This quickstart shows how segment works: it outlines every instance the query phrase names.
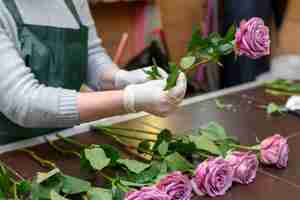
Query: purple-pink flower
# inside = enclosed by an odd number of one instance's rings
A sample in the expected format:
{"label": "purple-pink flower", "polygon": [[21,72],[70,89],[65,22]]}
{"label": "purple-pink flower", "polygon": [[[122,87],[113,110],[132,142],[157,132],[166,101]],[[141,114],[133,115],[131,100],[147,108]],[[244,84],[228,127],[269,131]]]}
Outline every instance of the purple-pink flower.
{"label": "purple-pink flower", "polygon": [[233,169],[233,181],[243,184],[248,184],[254,181],[254,180],[256,176],[259,164],[259,162],[256,155],[252,153],[240,152],[235,151],[237,152],[233,152],[226,157],[226,159],[230,164]]}
{"label": "purple-pink flower", "polygon": [[269,28],[265,25],[263,20],[261,18],[255,17],[247,21],[243,20],[240,24],[240,26],[236,33],[235,38],[235,40],[236,52],[239,56],[244,55],[253,59],[257,59],[263,56],[271,54],[270,53],[270,39]]}
{"label": "purple-pink flower", "polygon": [[191,183],[188,177],[180,172],[178,171],[177,171],[168,175],[161,179],[157,185],[157,188],[162,191],[168,194],[171,198],[171,200],[190,200],[192,196],[192,191],[193,191]]}
{"label": "purple-pink flower", "polygon": [[155,187],[145,187],[137,191],[130,192],[126,195],[125,200],[172,200],[170,196],[164,192]]}
{"label": "purple-pink flower", "polygon": [[288,146],[287,139],[278,134],[274,134],[276,135],[267,138],[261,142],[260,148],[260,159],[262,163],[269,165],[275,165],[279,168],[283,168],[287,167],[288,161],[288,156],[289,150]]}
{"label": "purple-pink flower", "polygon": [[207,194],[208,195],[212,197],[223,195],[225,194],[228,189],[232,186],[233,178],[233,171],[228,161],[227,161],[222,158],[219,157],[214,159],[209,159],[201,163],[200,163],[195,172],[195,175],[191,181],[194,191],[196,194],[202,196]]}

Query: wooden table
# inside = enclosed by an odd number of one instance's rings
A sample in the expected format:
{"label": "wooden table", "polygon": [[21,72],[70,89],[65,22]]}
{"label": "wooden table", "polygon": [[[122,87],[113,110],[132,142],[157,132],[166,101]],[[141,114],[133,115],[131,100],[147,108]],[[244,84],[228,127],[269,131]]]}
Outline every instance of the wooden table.
{"label": "wooden table", "polygon": [[[300,151],[300,119],[296,117],[289,115],[269,117],[264,110],[257,108],[257,105],[266,104],[272,101],[278,103],[284,103],[286,99],[282,97],[275,97],[267,95],[262,87],[255,87],[260,83],[252,83],[243,86],[198,97],[185,101],[184,106],[171,116],[165,119],[147,115],[143,115],[118,123],[118,126],[155,131],[165,128],[167,128],[177,133],[181,133],[188,130],[201,127],[211,121],[215,121],[223,125],[229,133],[237,137],[243,144],[253,144],[257,139],[262,139],[275,133],[279,133],[284,136],[289,138],[290,154],[289,165],[287,169],[281,170],[265,167],[261,167],[258,172],[256,181],[248,186],[235,185],[225,196],[216,199],[237,200],[279,200],[286,199],[291,200],[300,198],[300,160],[298,154]],[[0,148],[1,153],[0,159],[24,177],[29,178],[33,177],[38,171],[46,171],[25,154],[21,152],[11,150],[39,143],[43,143],[41,138],[1,147]],[[41,144],[31,147],[39,155],[56,162],[61,169],[71,175],[80,176],[80,169],[77,158],[72,156],[64,157],[57,153],[47,144]],[[75,135],[74,138],[84,143],[108,143],[117,145],[107,137],[89,132]],[[225,103],[235,105],[231,110],[220,110],[216,107],[215,98],[219,98]],[[97,177],[96,181],[101,183],[101,179]],[[128,156],[128,151],[123,153]]]}

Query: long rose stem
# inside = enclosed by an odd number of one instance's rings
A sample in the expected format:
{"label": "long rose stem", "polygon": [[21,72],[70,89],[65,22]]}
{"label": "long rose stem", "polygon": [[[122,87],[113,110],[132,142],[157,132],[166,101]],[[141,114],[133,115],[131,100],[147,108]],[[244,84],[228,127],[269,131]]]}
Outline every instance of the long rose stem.
{"label": "long rose stem", "polygon": [[57,151],[64,155],[71,155],[69,154],[74,155],[78,157],[81,157],[80,153],[76,152],[77,151],[66,150],[62,148],[57,145],[52,141],[46,138],[45,138],[50,146],[56,150]]}
{"label": "long rose stem", "polygon": [[28,154],[43,167],[46,167],[51,169],[55,169],[57,168],[56,164],[48,160],[46,160],[40,157],[34,152],[30,150],[26,149],[20,149],[16,151],[24,152]]}
{"label": "long rose stem", "polygon": [[259,151],[259,148],[256,146],[248,146],[233,144],[228,144],[229,146],[240,149],[254,151]]}
{"label": "long rose stem", "polygon": [[61,136],[63,135],[57,134],[56,136],[60,139],[67,143],[77,146],[83,149],[86,148],[90,147],[89,146],[89,145],[82,144],[72,139]]}
{"label": "long rose stem", "polygon": [[94,129],[101,130],[105,129],[118,130],[126,131],[131,132],[135,132],[142,133],[146,134],[153,135],[157,136],[159,133],[160,132],[154,132],[148,131],[137,129],[126,128],[111,126],[93,126],[92,128]]}
{"label": "long rose stem", "polygon": [[157,141],[153,139],[149,139],[135,136],[124,135],[119,133],[117,133],[105,128],[101,129],[104,131],[102,132],[106,132],[110,135],[114,135],[120,137],[131,139],[139,141],[142,141],[146,139],[152,142],[156,142]]}

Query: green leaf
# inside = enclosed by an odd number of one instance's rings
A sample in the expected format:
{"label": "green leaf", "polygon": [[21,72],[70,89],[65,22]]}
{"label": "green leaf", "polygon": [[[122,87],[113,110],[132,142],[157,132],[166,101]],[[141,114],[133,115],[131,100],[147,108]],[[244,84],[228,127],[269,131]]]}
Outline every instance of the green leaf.
{"label": "green leaf", "polygon": [[169,146],[169,145],[170,144],[165,141],[163,141],[158,147],[158,152],[159,152],[161,156],[165,156],[167,154]]}
{"label": "green leaf", "polygon": [[222,38],[219,33],[215,32],[213,32],[209,35],[208,39],[210,40],[211,44],[215,46],[219,46],[220,42],[222,42]]}
{"label": "green leaf", "polygon": [[173,152],[177,152],[181,154],[182,155],[190,155],[196,151],[197,150],[195,144],[190,141],[188,137],[189,136],[183,136],[185,137],[177,138],[173,143],[172,141],[169,145],[169,151],[175,153]]}
{"label": "green leaf", "polygon": [[169,90],[176,86],[177,80],[180,73],[180,71],[176,64],[172,63],[169,64],[170,73],[167,79],[167,84],[164,90]]}
{"label": "green leaf", "polygon": [[155,161],[153,161],[148,169],[147,169],[142,173],[138,174],[134,174],[134,175],[130,177],[130,181],[135,182],[141,184],[153,184],[157,176],[161,173],[162,169],[162,167],[161,162]]}
{"label": "green leaf", "polygon": [[93,188],[89,190],[87,194],[89,200],[112,200],[112,191],[110,190],[105,189],[101,188]]}
{"label": "green leaf", "polygon": [[5,168],[6,167],[4,167],[0,165],[0,187],[3,193],[9,193],[10,187],[11,189],[12,183],[10,182],[10,178],[8,173]]}
{"label": "green leaf", "polygon": [[124,200],[125,194],[125,192],[121,191],[120,188],[115,185],[113,185],[112,190],[112,199],[115,200]]}
{"label": "green leaf", "polygon": [[17,186],[17,190],[19,194],[26,194],[30,192],[31,188],[31,183],[28,181],[21,181]]}
{"label": "green leaf", "polygon": [[231,54],[233,52],[234,48],[234,46],[230,43],[224,43],[226,44],[222,44],[217,47],[219,48],[217,48],[219,53],[224,56],[225,55]]}
{"label": "green leaf", "polygon": [[52,171],[46,173],[42,172],[38,172],[37,174],[37,178],[36,181],[39,185],[40,184],[54,176],[55,176],[61,173],[59,169],[58,168],[51,170]]}
{"label": "green leaf", "polygon": [[86,192],[91,188],[91,184],[89,182],[73,177],[64,175],[63,178],[63,183],[62,192],[66,194],[77,194],[81,193]]}
{"label": "green leaf", "polygon": [[136,187],[140,188],[146,186],[150,185],[149,184],[139,183],[129,181],[123,180],[120,181],[121,183],[122,184],[129,187]]}
{"label": "green leaf", "polygon": [[182,156],[178,153],[177,152],[172,154],[171,154],[165,158],[165,160],[167,164],[169,170],[172,171],[184,171],[182,172],[188,171],[193,168],[193,165],[189,162]]}
{"label": "green leaf", "polygon": [[195,144],[197,149],[200,150],[206,151],[211,153],[215,155],[221,155],[222,153],[217,145],[212,141],[205,135],[200,135],[194,136],[196,135],[190,135],[189,137],[192,143],[193,142]]}
{"label": "green leaf", "polygon": [[201,47],[199,48],[206,46],[207,44],[206,40],[202,37],[201,29],[197,27],[198,28],[194,28],[193,30],[191,39],[188,44],[188,51],[191,52],[189,51],[194,51],[195,49]]}
{"label": "green leaf", "polygon": [[104,151],[106,156],[111,159],[111,162],[116,162],[119,158],[120,160],[120,155],[118,150],[112,146],[107,144],[102,144],[98,146],[100,146],[100,149],[101,147]]}
{"label": "green leaf", "polygon": [[230,26],[230,27],[227,32],[224,39],[225,39],[225,41],[229,42],[235,39],[236,27],[237,26],[234,25]]}
{"label": "green leaf", "polygon": [[49,178],[41,183],[42,184],[37,183],[37,177],[35,177],[32,183],[31,192],[32,200],[51,199],[50,196],[51,191],[55,191],[58,193],[59,193],[62,187],[62,178],[61,174],[56,174],[56,175]]}
{"label": "green leaf", "polygon": [[5,198],[6,198],[4,193],[0,187],[0,200],[5,200]]}
{"label": "green leaf", "polygon": [[181,68],[185,70],[188,69],[194,65],[196,61],[196,57],[194,56],[190,56],[186,57],[184,57],[181,59],[180,66],[183,67]]}
{"label": "green leaf", "polygon": [[283,106],[278,105],[275,103],[272,103],[268,104],[268,105],[266,109],[268,114],[269,115],[278,114],[282,114],[286,112],[288,110]]}
{"label": "green leaf", "polygon": [[65,198],[59,194],[55,191],[51,191],[50,194],[50,199],[53,200],[67,200],[69,199]]}
{"label": "green leaf", "polygon": [[149,140],[146,140],[142,141],[140,144],[139,142],[138,148],[138,152],[141,153],[146,153],[151,151],[151,142]]}
{"label": "green leaf", "polygon": [[210,122],[206,128],[202,129],[200,129],[200,131],[202,134],[202,135],[206,137],[210,140],[214,141],[219,140],[223,140],[227,138],[228,138],[227,134],[224,128],[219,124],[215,122]]}
{"label": "green leaf", "polygon": [[162,77],[162,76],[159,71],[158,68],[158,66],[155,59],[153,57],[152,61],[153,59],[153,63],[154,65],[150,67],[152,68],[148,70],[144,70],[144,74],[145,72],[149,77],[149,79],[154,80],[161,79]]}
{"label": "green leaf", "polygon": [[165,129],[161,131],[157,137],[157,140],[153,146],[152,152],[153,151],[155,153],[159,152],[158,151],[158,147],[159,149],[160,143],[161,145],[164,141],[168,143],[172,141],[173,137],[173,136],[170,130],[166,129]]}
{"label": "green leaf", "polygon": [[121,164],[127,167],[128,170],[134,173],[138,174],[142,172],[146,169],[150,167],[150,166],[151,165],[147,164],[134,160],[124,159],[120,159],[117,161],[120,165]]}
{"label": "green leaf", "polygon": [[222,110],[226,109],[230,109],[234,106],[231,104],[224,104],[220,99],[216,99],[215,102],[216,105],[218,109]]}
{"label": "green leaf", "polygon": [[111,159],[107,158],[107,157],[103,149],[101,148],[94,148],[92,149],[85,149],[84,152],[85,157],[89,162],[92,168],[96,170],[101,170],[106,167],[110,164]]}

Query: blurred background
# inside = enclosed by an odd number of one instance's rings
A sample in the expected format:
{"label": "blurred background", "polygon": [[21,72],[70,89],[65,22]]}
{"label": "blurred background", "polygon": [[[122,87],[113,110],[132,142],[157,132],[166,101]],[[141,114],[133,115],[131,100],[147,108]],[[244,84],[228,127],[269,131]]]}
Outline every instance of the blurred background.
{"label": "blurred background", "polygon": [[260,79],[267,80],[276,78],[295,79],[300,79],[300,42],[298,38],[300,34],[300,0],[294,0],[173,0],[90,0],[92,13],[100,36],[107,51],[122,68],[131,69],[151,65],[154,57],[160,66],[165,67],[169,61],[179,62],[180,58],[185,55],[187,44],[191,37],[193,28],[201,27],[204,36],[211,32],[216,31],[222,34],[233,24],[238,24],[243,19],[248,19],[255,16],[263,18],[271,28],[272,48],[271,56],[254,61],[242,56],[236,60],[233,55],[224,57],[222,61],[224,67],[211,65],[201,69],[194,76],[189,79],[189,86],[188,95],[200,94],[225,88]]}

